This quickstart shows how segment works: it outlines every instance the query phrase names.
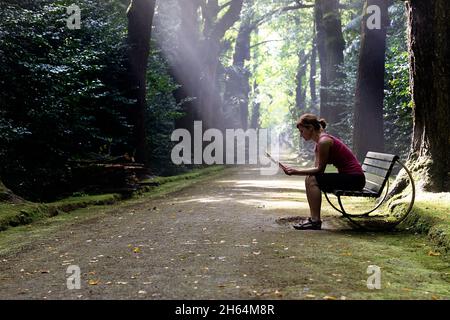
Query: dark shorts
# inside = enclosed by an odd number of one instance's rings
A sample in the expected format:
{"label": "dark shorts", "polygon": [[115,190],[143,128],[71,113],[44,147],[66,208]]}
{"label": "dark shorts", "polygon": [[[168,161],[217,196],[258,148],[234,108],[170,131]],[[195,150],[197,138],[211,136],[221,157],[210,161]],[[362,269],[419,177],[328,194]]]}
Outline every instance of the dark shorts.
{"label": "dark shorts", "polygon": [[317,181],[320,189],[325,192],[331,192],[334,190],[350,190],[355,191],[364,189],[365,183],[365,177],[363,173],[362,175],[356,174],[330,173],[323,173],[315,175]]}

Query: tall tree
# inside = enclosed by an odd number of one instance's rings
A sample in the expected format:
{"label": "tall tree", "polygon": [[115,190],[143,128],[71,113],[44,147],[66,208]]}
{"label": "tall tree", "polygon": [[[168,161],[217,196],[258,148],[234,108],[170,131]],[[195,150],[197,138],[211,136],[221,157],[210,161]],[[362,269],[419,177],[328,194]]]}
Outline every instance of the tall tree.
{"label": "tall tree", "polygon": [[386,46],[386,31],[389,24],[388,7],[392,1],[390,0],[366,0],[361,23],[361,41],[355,99],[354,112],[353,148],[359,160],[363,160],[368,150],[373,151],[384,152],[383,117],[384,80],[385,68]]}
{"label": "tall tree", "polygon": [[[290,11],[306,8],[311,8],[315,6],[311,4],[305,4],[298,2],[295,4],[280,7],[258,14],[254,6],[255,0],[247,0],[242,14],[241,22],[236,40],[233,58],[233,65],[229,74],[229,78],[226,84],[224,107],[232,117],[238,119],[231,119],[231,123],[236,123],[238,127],[246,129],[248,127],[249,105],[248,107],[250,89],[249,80],[251,73],[246,67],[245,62],[250,59],[250,51],[261,43],[250,46],[251,37],[252,33],[256,31],[258,27],[267,22],[274,16],[283,14]],[[295,19],[297,25],[299,20]]]}
{"label": "tall tree", "polygon": [[[321,116],[327,119],[331,125],[338,123],[341,119],[343,110],[342,103],[342,94],[339,88],[344,78],[344,74],[340,68],[344,60],[343,55],[343,51],[345,47],[345,43],[342,32],[342,28],[339,7],[339,0],[316,0],[315,5],[315,21],[317,33],[317,46],[321,70],[320,108],[320,112]],[[333,128],[329,129],[333,134]]]}
{"label": "tall tree", "polygon": [[316,35],[314,35],[312,46],[311,56],[310,61],[310,75],[309,79],[310,91],[311,102],[310,105],[310,109],[313,110],[316,108],[317,102],[316,84],[317,52],[317,44]]}
{"label": "tall tree", "polygon": [[150,48],[151,29],[155,8],[155,4],[156,0],[131,0],[127,13],[128,21],[128,37],[129,77],[131,92],[131,98],[136,100],[135,104],[129,112],[129,117],[133,127],[133,145],[135,149],[135,158],[137,162],[145,162],[145,148],[146,144],[145,123],[146,95],[146,80],[147,66]]}
{"label": "tall tree", "polygon": [[[211,127],[219,126],[219,120],[223,118],[220,113],[221,109],[221,102],[219,89],[217,83],[217,70],[219,62],[221,47],[221,41],[227,30],[230,29],[239,18],[243,3],[243,0],[233,0],[221,7],[218,0],[211,0],[201,4],[204,26],[203,33],[204,39],[201,46],[203,69],[202,76],[200,80],[201,88],[198,98],[206,128]],[[220,18],[221,11],[228,6],[228,8]]]}
{"label": "tall tree", "polygon": [[446,0],[408,0],[406,4],[408,19],[408,24],[410,64],[410,76],[412,96],[414,107],[414,125],[412,147],[410,158],[414,170],[419,173],[420,181],[419,186],[425,190],[438,192],[450,190],[450,114],[449,110],[450,100],[450,45],[448,40],[450,36],[450,2]]}
{"label": "tall tree", "polygon": [[[259,101],[254,101],[251,115],[250,124],[250,128],[257,129],[260,127],[260,109],[261,105]],[[255,84],[255,91],[257,88],[257,84]]]}
{"label": "tall tree", "polygon": [[[235,44],[232,67],[229,73],[229,77],[226,83],[226,88],[224,96],[224,106],[227,110],[232,122],[230,124],[236,127],[242,128],[246,130],[248,126],[248,104],[250,89],[249,79],[250,73],[245,64],[250,58],[250,48],[251,34],[257,26],[253,21],[253,12],[251,12],[242,18]],[[236,121],[232,118],[239,118]],[[239,117],[235,116],[239,113]]]}
{"label": "tall tree", "polygon": [[301,113],[306,111],[306,91],[307,85],[303,81],[306,75],[307,64],[310,54],[306,54],[302,48],[298,54],[298,64],[296,76],[296,107],[299,111]]}

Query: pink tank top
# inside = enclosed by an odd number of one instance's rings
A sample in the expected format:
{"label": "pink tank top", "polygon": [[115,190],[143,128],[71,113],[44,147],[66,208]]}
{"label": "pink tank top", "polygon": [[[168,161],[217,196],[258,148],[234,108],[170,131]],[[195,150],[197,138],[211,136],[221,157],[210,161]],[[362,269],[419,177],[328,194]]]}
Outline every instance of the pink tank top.
{"label": "pink tank top", "polygon": [[[319,142],[322,137],[326,136],[332,139],[333,143],[330,149],[329,158],[326,164],[332,164],[337,168],[339,173],[352,174],[363,174],[363,172],[360,164],[352,152],[342,141],[335,137],[329,134],[323,134],[319,139]],[[317,152],[317,143],[315,149]]]}

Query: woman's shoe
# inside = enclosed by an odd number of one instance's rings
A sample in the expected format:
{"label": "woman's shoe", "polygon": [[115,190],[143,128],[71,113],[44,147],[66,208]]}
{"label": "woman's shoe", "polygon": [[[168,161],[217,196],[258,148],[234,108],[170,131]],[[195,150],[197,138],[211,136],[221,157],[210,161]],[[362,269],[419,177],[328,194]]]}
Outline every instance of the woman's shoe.
{"label": "woman's shoe", "polygon": [[321,227],[322,221],[318,220],[320,221],[315,222],[310,219],[312,218],[307,218],[309,219],[305,222],[300,224],[294,225],[293,226],[295,229],[300,230],[321,230]]}

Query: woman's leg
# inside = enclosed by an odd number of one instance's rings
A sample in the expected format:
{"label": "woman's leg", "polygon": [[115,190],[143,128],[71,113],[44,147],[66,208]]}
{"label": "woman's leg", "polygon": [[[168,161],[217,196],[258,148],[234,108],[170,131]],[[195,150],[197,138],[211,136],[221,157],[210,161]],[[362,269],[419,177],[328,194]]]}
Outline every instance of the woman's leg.
{"label": "woman's leg", "polygon": [[305,180],[307,199],[309,204],[312,222],[313,221],[315,222],[320,221],[320,216],[322,197],[321,191],[319,188],[318,183],[315,176],[308,176]]}

